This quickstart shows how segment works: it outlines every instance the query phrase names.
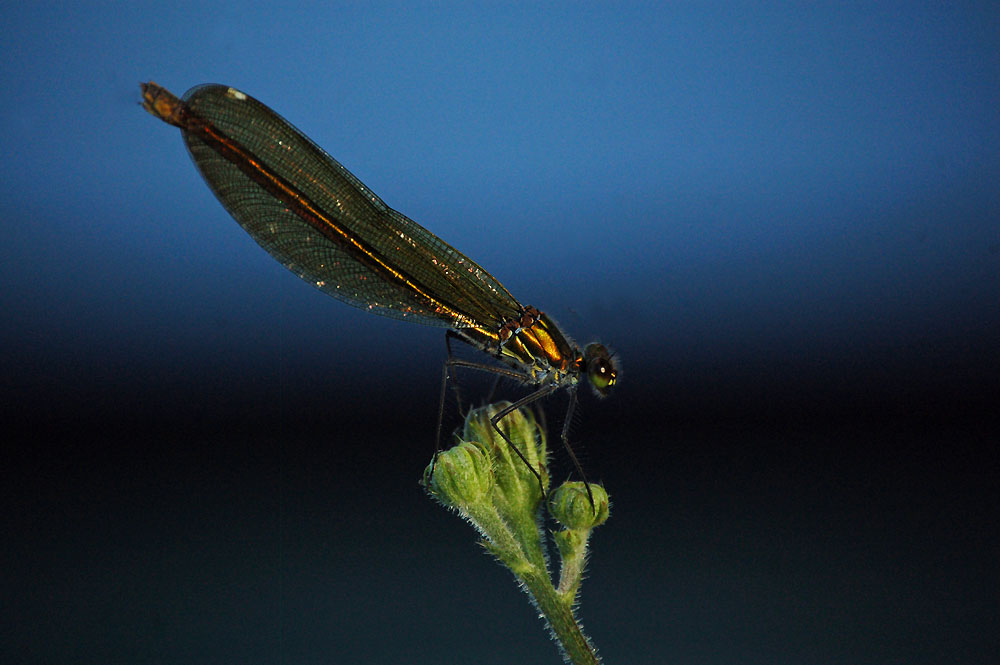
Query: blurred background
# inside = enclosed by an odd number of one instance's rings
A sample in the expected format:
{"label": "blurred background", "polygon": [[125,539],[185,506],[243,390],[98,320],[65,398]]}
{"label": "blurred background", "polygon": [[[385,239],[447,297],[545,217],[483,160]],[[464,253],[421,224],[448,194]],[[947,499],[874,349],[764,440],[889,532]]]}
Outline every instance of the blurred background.
{"label": "blurred background", "polygon": [[[607,401],[584,395],[571,434],[591,478],[605,483],[614,502],[610,523],[597,531],[579,613],[607,663],[985,663],[1000,650],[996,402],[1000,389],[1000,13],[992,3],[670,3],[505,5],[340,3],[30,3],[4,6],[0,164],[0,355],[3,431],[0,655],[5,662],[479,663],[560,662],[533,610],[464,524],[426,499],[417,483],[434,447],[443,331],[367,314],[312,290],[259,249],[217,203],[188,158],[178,131],[141,111],[138,83],[152,79],[178,94],[205,81],[232,85],[270,105],[338,159],[386,201],[487,267],[516,297],[549,313],[582,344],[597,339],[615,348],[625,372]],[[545,403],[550,428],[560,427],[566,404],[563,394]],[[565,478],[571,465],[557,452],[553,475]],[[484,400],[488,388],[471,381],[469,395]],[[459,425],[459,410],[450,402],[446,427]]]}

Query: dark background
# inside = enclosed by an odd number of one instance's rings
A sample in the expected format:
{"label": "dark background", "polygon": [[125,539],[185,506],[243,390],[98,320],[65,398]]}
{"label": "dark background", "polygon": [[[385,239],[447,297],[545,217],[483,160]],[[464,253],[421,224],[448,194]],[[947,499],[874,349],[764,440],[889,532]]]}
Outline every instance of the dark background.
{"label": "dark background", "polygon": [[[614,497],[612,519],[597,532],[579,613],[608,663],[982,663],[1000,651],[996,402],[1000,389],[1000,17],[992,3],[904,4],[631,4],[470,9],[453,6],[206,3],[31,3],[3,9],[0,124],[0,288],[3,432],[0,656],[4,662],[199,663],[559,662],[541,624],[511,578],[476,547],[472,530],[425,498],[416,483],[432,452],[443,344],[442,331],[366,314],[311,290],[258,249],[218,205],[190,163],[177,132],[140,110],[138,82],[153,79],[177,93],[203,81],[234,85],[277,109],[396,207],[485,265],[521,300],[549,312],[582,343],[597,338],[616,348],[625,370],[614,396],[600,403],[585,394],[572,434],[586,468]],[[556,427],[566,404],[562,395],[545,406]],[[556,477],[569,473],[565,455],[555,456]]]}

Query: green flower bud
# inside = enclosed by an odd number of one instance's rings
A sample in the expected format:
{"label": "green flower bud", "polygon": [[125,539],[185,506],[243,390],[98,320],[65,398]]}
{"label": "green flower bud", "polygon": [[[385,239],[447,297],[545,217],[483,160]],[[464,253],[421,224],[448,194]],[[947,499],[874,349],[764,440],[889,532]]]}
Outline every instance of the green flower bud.
{"label": "green flower bud", "polygon": [[593,505],[587,492],[587,486],[582,482],[565,482],[552,493],[550,500],[550,510],[552,517],[569,530],[589,530],[604,523],[609,518],[609,498],[603,486],[593,484],[589,485],[593,498]]}
{"label": "green flower bud", "polygon": [[433,471],[428,486],[431,494],[447,506],[466,510],[470,505],[483,501],[491,490],[495,481],[489,456],[478,445],[463,442],[448,450],[441,452],[433,463],[428,466],[425,476]]}
{"label": "green flower bud", "polygon": [[472,410],[466,418],[463,439],[481,442],[495,460],[496,483],[509,499],[525,500],[532,504],[541,499],[541,492],[535,471],[541,476],[542,482],[547,488],[549,479],[546,464],[546,449],[545,438],[531,412],[526,410],[516,410],[504,416],[498,423],[500,428],[510,439],[521,455],[517,454],[491,424],[491,419],[509,405],[508,401]]}

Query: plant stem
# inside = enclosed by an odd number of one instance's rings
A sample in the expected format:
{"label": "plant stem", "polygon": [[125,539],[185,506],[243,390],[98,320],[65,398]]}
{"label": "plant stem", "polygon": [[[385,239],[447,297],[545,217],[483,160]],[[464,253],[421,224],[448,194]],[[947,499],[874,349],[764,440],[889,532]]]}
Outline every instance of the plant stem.
{"label": "plant stem", "polygon": [[546,574],[537,575],[535,570],[533,574],[520,577],[532,596],[554,635],[561,645],[567,656],[574,665],[597,665],[600,661],[592,645],[583,633],[571,607],[572,599],[561,595],[553,588],[551,582]]}
{"label": "plant stem", "polygon": [[[609,513],[609,499],[603,486],[568,481],[555,490],[545,503],[553,519],[563,527],[552,535],[561,559],[559,587],[554,588],[544,551],[546,531],[541,521],[544,495],[533,472],[524,465],[525,459],[539,465],[538,472],[547,486],[547,476],[544,434],[527,412],[517,411],[508,416],[508,442],[497,436],[489,419],[503,404],[472,411],[467,418],[464,441],[438,455],[425,472],[425,485],[432,496],[467,519],[483,536],[481,544],[512,572],[532,598],[567,659],[575,665],[597,665],[600,661],[593,646],[583,633],[573,611],[586,563],[588,542],[592,529],[605,521]],[[509,445],[516,445],[524,456],[512,455]]]}

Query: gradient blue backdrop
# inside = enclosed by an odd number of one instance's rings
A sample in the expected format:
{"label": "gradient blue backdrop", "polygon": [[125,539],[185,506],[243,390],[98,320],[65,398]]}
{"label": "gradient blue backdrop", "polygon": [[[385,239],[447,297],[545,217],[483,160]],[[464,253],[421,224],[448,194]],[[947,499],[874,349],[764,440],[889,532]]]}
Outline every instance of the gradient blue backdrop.
{"label": "gradient blue backdrop", "polygon": [[0,72],[0,224],[0,361],[4,373],[3,418],[21,445],[8,461],[7,616],[2,647],[39,662],[93,657],[104,662],[450,662],[454,649],[479,663],[557,659],[530,612],[462,531],[420,497],[413,484],[430,453],[443,344],[440,331],[364,314],[308,288],[257,248],[215,201],[188,159],[177,131],[141,112],[138,82],[152,79],[178,93],[205,81],[232,84],[270,105],[336,157],[386,201],[485,265],[523,302],[546,310],[583,343],[597,337],[619,351],[626,372],[614,399],[585,405],[575,432],[594,476],[606,480],[620,512],[598,544],[582,610],[609,662],[970,662],[997,649],[996,595],[995,488],[986,479],[1000,364],[1000,14],[992,3],[697,3],[496,5],[162,3],[4,3]]}

